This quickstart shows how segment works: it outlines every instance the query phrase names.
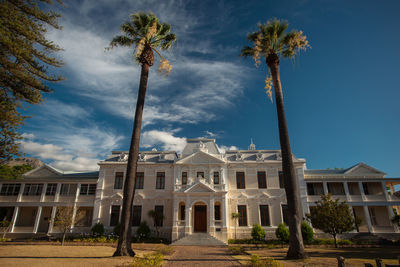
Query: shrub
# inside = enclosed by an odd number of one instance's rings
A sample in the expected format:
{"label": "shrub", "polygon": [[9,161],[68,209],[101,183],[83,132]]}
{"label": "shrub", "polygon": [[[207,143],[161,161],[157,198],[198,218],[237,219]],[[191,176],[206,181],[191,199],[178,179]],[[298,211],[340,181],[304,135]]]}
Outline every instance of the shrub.
{"label": "shrub", "polygon": [[251,237],[252,235],[253,240],[258,241],[263,241],[265,238],[266,233],[265,232],[263,228],[258,224],[254,224],[251,233]]}
{"label": "shrub", "polygon": [[174,251],[173,247],[171,246],[165,245],[161,245],[157,250],[157,252],[165,256],[170,255],[172,255]]}
{"label": "shrub", "polygon": [[94,235],[103,235],[105,231],[104,229],[104,225],[101,223],[96,223],[91,229],[91,234]]}
{"label": "shrub", "polygon": [[253,239],[229,239],[228,242],[228,244],[251,244],[253,243]]}
{"label": "shrub", "polygon": [[284,223],[280,223],[278,227],[275,232],[276,237],[281,241],[285,243],[288,243],[289,241],[289,230],[285,224]]}
{"label": "shrub", "polygon": [[353,242],[349,240],[345,239],[341,239],[343,240],[338,240],[337,244],[338,243],[340,245],[353,245]]}
{"label": "shrub", "polygon": [[118,223],[113,229],[113,234],[117,235],[118,236],[119,236],[121,227],[120,223]]}
{"label": "shrub", "polygon": [[311,244],[313,240],[314,235],[313,228],[305,221],[303,221],[301,225],[301,229],[303,240],[306,244]]}
{"label": "shrub", "polygon": [[149,238],[151,233],[151,231],[146,221],[142,221],[136,232],[139,240],[144,240]]}
{"label": "shrub", "polygon": [[245,250],[244,247],[240,246],[232,246],[234,247],[229,247],[229,250],[230,254],[235,255],[245,254]]}
{"label": "shrub", "polygon": [[261,260],[259,256],[254,254],[254,255],[251,256],[250,262],[250,266],[253,267],[283,267],[283,264],[278,261],[271,258],[268,258]]}
{"label": "shrub", "polygon": [[161,267],[163,262],[163,255],[162,255],[159,253],[151,253],[153,254],[148,254],[143,256],[143,258],[135,257],[133,262],[131,266],[134,267],[152,266],[153,267]]}

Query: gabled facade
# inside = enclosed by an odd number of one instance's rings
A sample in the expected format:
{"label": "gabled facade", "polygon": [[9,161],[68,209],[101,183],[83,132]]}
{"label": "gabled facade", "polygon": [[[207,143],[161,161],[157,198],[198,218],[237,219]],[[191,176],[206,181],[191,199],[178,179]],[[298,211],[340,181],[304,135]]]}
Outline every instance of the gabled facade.
{"label": "gabled facade", "polygon": [[[287,221],[286,198],[281,167],[281,150],[257,150],[252,142],[248,150],[233,150],[221,153],[214,139],[203,139],[189,139],[181,154],[171,151],[143,151],[139,154],[132,224],[134,233],[140,222],[145,221],[152,227],[154,223],[147,213],[152,210],[164,215],[164,219],[161,223],[161,235],[173,241],[196,232],[205,232],[225,242],[236,234],[237,238],[249,237],[253,223],[258,223],[265,229],[269,237],[273,237],[276,227],[282,222]],[[12,223],[11,233],[53,233],[58,231],[51,224],[58,206],[74,206],[74,215],[79,214],[72,231],[76,233],[87,232],[94,223],[101,222],[109,232],[118,224],[121,215],[123,190],[128,155],[127,151],[113,151],[109,157],[99,163],[100,168],[99,172],[89,173],[63,173],[46,165],[25,174],[22,180],[15,181],[2,181],[0,187],[0,216],[6,216]],[[365,164],[361,163],[344,170],[307,170],[304,159],[293,157],[297,178],[299,182],[303,215],[309,212],[321,194],[331,193],[333,197],[345,200],[350,204],[355,215],[364,219],[358,230],[362,232],[389,233],[398,232],[398,228],[389,221],[400,205],[400,198],[394,195],[394,185],[400,183],[400,179],[386,178],[384,173]],[[232,213],[239,213],[240,217],[236,221],[231,218]]]}

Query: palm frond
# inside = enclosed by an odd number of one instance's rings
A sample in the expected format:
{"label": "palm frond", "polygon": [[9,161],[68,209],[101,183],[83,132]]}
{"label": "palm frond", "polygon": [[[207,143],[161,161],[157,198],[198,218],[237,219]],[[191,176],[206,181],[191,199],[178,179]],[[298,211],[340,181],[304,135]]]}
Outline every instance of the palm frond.
{"label": "palm frond", "polygon": [[244,46],[246,47],[243,47],[241,51],[240,56],[247,57],[251,57],[253,56],[255,51],[253,50],[255,49],[249,46]]}
{"label": "palm frond", "polygon": [[115,37],[114,37],[107,48],[105,49],[113,49],[114,47],[121,46],[132,46],[134,42],[134,40],[122,35],[120,35]]}
{"label": "palm frond", "polygon": [[171,33],[171,34],[166,35],[162,40],[160,45],[161,49],[166,50],[164,49],[169,49],[172,45],[177,39],[175,34]]}

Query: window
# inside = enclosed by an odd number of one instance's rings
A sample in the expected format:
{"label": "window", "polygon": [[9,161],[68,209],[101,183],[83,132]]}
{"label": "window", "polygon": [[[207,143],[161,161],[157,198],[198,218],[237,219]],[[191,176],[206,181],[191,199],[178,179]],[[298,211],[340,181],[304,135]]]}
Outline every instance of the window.
{"label": "window", "polygon": [[186,185],[187,183],[187,172],[182,172],[182,185]]}
{"label": "window", "polygon": [[180,208],[180,220],[185,220],[185,205],[181,205]]}
{"label": "window", "polygon": [[36,196],[41,195],[43,187],[43,184],[25,184],[23,195],[28,196]]}
{"label": "window", "polygon": [[21,184],[3,184],[1,190],[0,195],[4,196],[17,195],[18,195],[21,187]]}
{"label": "window", "polygon": [[219,204],[215,204],[214,209],[214,220],[221,220],[221,206]]}
{"label": "window", "polygon": [[213,177],[214,179],[213,180],[214,184],[219,184],[220,182],[219,176],[219,172],[214,172]]}
{"label": "window", "polygon": [[123,179],[124,173],[122,172],[116,172],[115,175],[114,189],[122,189],[123,187]]}
{"label": "window", "polygon": [[201,176],[200,177],[200,178],[204,178],[204,172],[197,172],[196,178],[197,177]]}
{"label": "window", "polygon": [[257,171],[258,183],[258,187],[261,188],[267,188],[266,176],[266,172],[264,171],[259,171],[258,173]]}
{"label": "window", "polygon": [[260,210],[260,214],[261,226],[270,226],[270,224],[269,209],[268,205],[261,205],[259,206]]}
{"label": "window", "polygon": [[236,172],[237,188],[238,189],[244,189],[245,187],[245,176],[244,172]]}
{"label": "window", "polygon": [[365,195],[369,195],[370,194],[369,189],[368,183],[362,183],[363,189]]}
{"label": "window", "polygon": [[287,205],[283,205],[281,206],[282,212],[282,217],[283,221],[287,226],[288,224],[288,207]]}
{"label": "window", "polygon": [[81,184],[80,196],[81,195],[95,195],[96,189],[96,184]]}
{"label": "window", "polygon": [[238,212],[240,215],[238,222],[239,222],[239,226],[247,226],[247,218],[246,205],[238,205]]}
{"label": "window", "polygon": [[157,172],[156,183],[156,189],[164,189],[165,187],[165,172]]}
{"label": "window", "polygon": [[118,205],[119,206],[115,205],[112,205],[111,208],[110,225],[111,226],[116,226],[119,222],[120,206]]}
{"label": "window", "polygon": [[343,184],[344,183],[327,183],[328,191],[330,193],[333,195],[345,195]]}
{"label": "window", "polygon": [[133,208],[133,212],[132,216],[133,216],[132,226],[139,226],[141,222],[141,216],[142,210],[142,206],[138,205],[134,205]]}
{"label": "window", "polygon": [[92,223],[93,212],[93,208],[91,207],[79,207],[76,216],[76,221],[75,226],[80,227],[90,227]]}
{"label": "window", "polygon": [[163,206],[155,206],[155,215],[156,215],[154,220],[155,226],[162,227],[163,225]]}
{"label": "window", "polygon": [[279,171],[279,187],[284,189],[285,188],[284,183],[284,178],[283,171]]}
{"label": "window", "polygon": [[77,184],[62,184],[61,187],[60,195],[67,196],[74,196],[76,193],[77,188]]}
{"label": "window", "polygon": [[324,194],[323,187],[322,183],[307,183],[307,194],[310,195],[322,195]]}
{"label": "window", "polygon": [[57,186],[57,184],[47,184],[46,191],[46,195],[49,196],[54,196],[56,192]]}
{"label": "window", "polygon": [[136,175],[135,188],[138,189],[143,189],[144,187],[144,172],[137,172]]}

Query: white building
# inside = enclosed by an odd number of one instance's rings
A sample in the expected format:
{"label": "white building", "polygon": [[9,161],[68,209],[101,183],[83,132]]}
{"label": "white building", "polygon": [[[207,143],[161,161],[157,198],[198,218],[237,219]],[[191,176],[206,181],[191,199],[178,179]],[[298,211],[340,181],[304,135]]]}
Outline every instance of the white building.
{"label": "white building", "polygon": [[[238,238],[249,237],[252,225],[256,223],[262,225],[270,238],[281,221],[286,221],[286,201],[281,170],[281,156],[279,150],[256,150],[252,143],[248,150],[227,151],[223,155],[213,139],[188,139],[187,144],[182,153],[178,154],[174,151],[143,151],[139,154],[134,209],[133,234],[141,221],[146,221],[153,226],[153,222],[148,216],[148,210],[154,210],[166,216],[162,222],[161,235],[173,241],[196,232],[206,232],[223,241],[233,237],[236,230]],[[74,206],[75,223],[72,232],[78,233],[88,232],[93,224],[101,222],[109,232],[120,220],[124,180],[127,162],[127,152],[114,150],[109,157],[99,163],[100,168],[99,172],[85,173],[63,173],[46,165],[26,173],[22,180],[0,181],[0,216],[8,218],[12,224],[9,235],[44,234],[57,232],[52,222],[58,206]],[[334,197],[347,201],[356,215],[364,219],[358,231],[376,233],[396,233],[399,229],[389,221],[395,211],[399,214],[400,198],[394,195],[394,185],[400,183],[400,178],[385,178],[385,173],[361,163],[344,170],[306,170],[306,161],[292,156],[300,186],[303,214],[307,213],[321,194],[331,193]],[[236,221],[231,219],[232,212],[238,212],[242,216]]]}

